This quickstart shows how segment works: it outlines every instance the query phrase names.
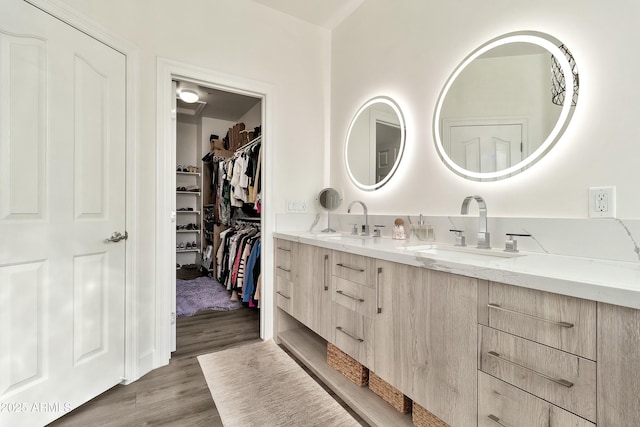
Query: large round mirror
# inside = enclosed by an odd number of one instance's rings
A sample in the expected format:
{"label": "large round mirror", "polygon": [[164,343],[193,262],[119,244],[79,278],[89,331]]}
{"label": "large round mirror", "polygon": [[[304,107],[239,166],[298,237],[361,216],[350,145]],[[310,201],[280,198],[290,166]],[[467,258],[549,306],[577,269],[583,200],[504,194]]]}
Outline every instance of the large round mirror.
{"label": "large round mirror", "polygon": [[480,181],[501,179],[514,175],[529,167],[545,155],[559,139],[570,121],[577,99],[578,77],[576,64],[569,50],[555,38],[545,34],[533,32],[519,32],[501,36],[484,44],[462,61],[445,84],[437,103],[433,122],[434,138],[439,155],[451,170],[466,178]]}
{"label": "large round mirror", "polygon": [[403,153],[405,141],[405,127],[404,118],[398,105],[391,99],[387,97],[376,97],[366,102],[356,113],[350,124],[347,134],[345,149],[345,163],[348,175],[355,185],[364,190],[374,190],[386,184],[398,167]]}

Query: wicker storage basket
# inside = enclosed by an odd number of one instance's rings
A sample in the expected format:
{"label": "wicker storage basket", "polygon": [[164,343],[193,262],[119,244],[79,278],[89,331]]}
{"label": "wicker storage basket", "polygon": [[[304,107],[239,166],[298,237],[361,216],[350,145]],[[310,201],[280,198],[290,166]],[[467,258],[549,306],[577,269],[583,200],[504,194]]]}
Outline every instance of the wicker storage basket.
{"label": "wicker storage basket", "polygon": [[402,413],[408,413],[411,409],[411,405],[412,401],[400,391],[388,383],[378,376],[373,371],[369,371],[369,389],[380,397],[392,406],[398,411]]}
{"label": "wicker storage basket", "polygon": [[412,418],[413,424],[418,427],[450,427],[449,425],[424,408],[414,402],[413,401]]}
{"label": "wicker storage basket", "polygon": [[327,345],[327,364],[337,370],[354,383],[359,386],[367,386],[369,379],[369,370],[364,366],[329,342]]}

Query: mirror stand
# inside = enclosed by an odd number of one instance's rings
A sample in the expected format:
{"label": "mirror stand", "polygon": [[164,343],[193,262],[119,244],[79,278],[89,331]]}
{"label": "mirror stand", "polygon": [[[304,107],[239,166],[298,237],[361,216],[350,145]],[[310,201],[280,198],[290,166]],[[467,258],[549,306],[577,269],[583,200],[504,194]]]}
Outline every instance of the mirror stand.
{"label": "mirror stand", "polygon": [[330,221],[330,217],[331,213],[329,212],[327,212],[327,228],[326,228],[320,231],[323,233],[335,233],[336,231],[336,230],[331,228]]}

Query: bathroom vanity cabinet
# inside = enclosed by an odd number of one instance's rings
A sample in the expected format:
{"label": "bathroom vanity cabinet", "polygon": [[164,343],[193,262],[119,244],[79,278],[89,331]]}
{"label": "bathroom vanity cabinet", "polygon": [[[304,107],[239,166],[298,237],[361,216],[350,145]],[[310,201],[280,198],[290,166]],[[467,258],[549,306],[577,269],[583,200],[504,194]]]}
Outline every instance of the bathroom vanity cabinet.
{"label": "bathroom vanity cabinet", "polygon": [[[479,417],[480,425],[497,421],[505,425],[560,426],[564,424],[551,424],[547,418],[551,413],[562,414],[563,419],[579,416],[594,423],[596,418],[596,302],[492,282],[480,287],[479,301],[482,306],[479,318],[479,370],[495,378],[483,378],[480,392]],[[530,424],[523,423],[519,407],[529,408],[532,414]],[[588,425],[576,417],[575,425]],[[532,416],[542,408],[541,417]],[[497,384],[493,379],[501,380],[506,384]],[[529,393],[522,396],[518,389]]]}
{"label": "bathroom vanity cabinet", "polygon": [[639,425],[640,416],[640,310],[433,269],[426,265],[413,265],[350,252],[342,245],[339,250],[276,238],[276,291],[290,292],[290,300],[276,294],[276,303],[288,320],[278,327],[278,338],[371,425],[411,425],[410,417],[398,413],[376,396],[343,380],[325,364],[326,341],[330,342],[360,362],[421,406],[451,426],[587,427],[592,426],[622,427]]}
{"label": "bathroom vanity cabinet", "polygon": [[598,368],[597,377],[598,387],[597,404],[598,426],[640,426],[640,310],[608,304],[598,303],[597,319],[597,348]]}
{"label": "bathroom vanity cabinet", "polygon": [[309,245],[298,244],[297,251],[297,261],[295,269],[297,290],[300,296],[299,305],[296,301],[296,312],[304,311],[305,325],[314,331],[325,340],[329,340],[332,335],[331,300],[330,286],[331,282],[330,264],[331,250]]}

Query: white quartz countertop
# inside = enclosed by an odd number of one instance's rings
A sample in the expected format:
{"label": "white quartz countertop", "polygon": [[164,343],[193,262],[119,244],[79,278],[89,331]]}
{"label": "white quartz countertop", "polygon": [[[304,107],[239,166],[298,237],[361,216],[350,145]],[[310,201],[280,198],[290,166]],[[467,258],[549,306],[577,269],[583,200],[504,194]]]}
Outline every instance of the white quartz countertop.
{"label": "white quartz countertop", "polygon": [[472,248],[458,248],[448,244],[435,242],[431,244],[417,240],[396,240],[386,237],[375,238],[369,237],[363,238],[346,234],[329,234],[289,231],[273,233],[275,238],[292,241],[415,266],[545,291],[638,309],[640,309],[640,263],[612,261],[526,252],[521,252],[511,257],[500,249],[483,250]]}

